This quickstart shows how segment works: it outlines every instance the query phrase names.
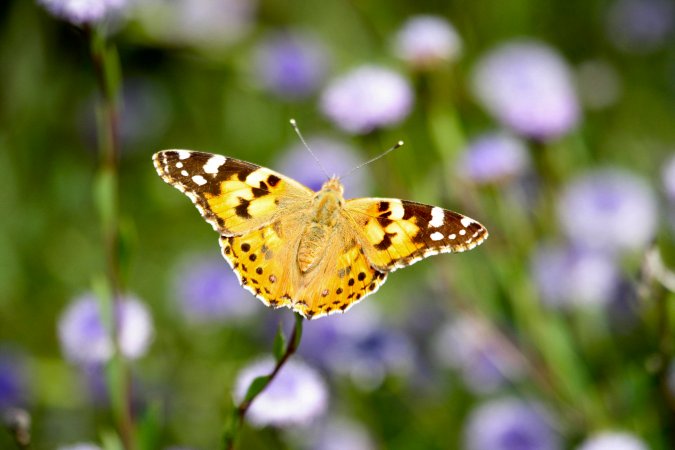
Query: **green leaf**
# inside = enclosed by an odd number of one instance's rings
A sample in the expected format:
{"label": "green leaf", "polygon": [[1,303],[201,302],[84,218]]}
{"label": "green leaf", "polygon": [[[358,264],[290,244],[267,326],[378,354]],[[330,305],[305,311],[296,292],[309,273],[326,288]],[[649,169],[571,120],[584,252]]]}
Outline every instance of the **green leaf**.
{"label": "green leaf", "polygon": [[284,354],[286,350],[286,339],[283,330],[282,324],[279,322],[278,330],[275,336],[273,347],[273,352],[276,362],[280,361]]}
{"label": "green leaf", "polygon": [[265,389],[270,379],[270,375],[263,375],[265,376],[260,376],[254,379],[249,386],[244,399],[242,403],[249,402]]}
{"label": "green leaf", "polygon": [[155,401],[150,404],[138,423],[137,428],[137,444],[136,448],[140,450],[146,450],[155,449],[159,447],[161,428],[161,406],[159,402]]}
{"label": "green leaf", "polygon": [[124,450],[124,446],[120,438],[116,433],[111,430],[107,430],[102,432],[101,436],[101,440],[103,449],[108,450]]}
{"label": "green leaf", "polygon": [[295,316],[295,338],[293,343],[295,350],[299,347],[302,336],[303,328],[303,323],[304,319],[301,315],[296,313]]}

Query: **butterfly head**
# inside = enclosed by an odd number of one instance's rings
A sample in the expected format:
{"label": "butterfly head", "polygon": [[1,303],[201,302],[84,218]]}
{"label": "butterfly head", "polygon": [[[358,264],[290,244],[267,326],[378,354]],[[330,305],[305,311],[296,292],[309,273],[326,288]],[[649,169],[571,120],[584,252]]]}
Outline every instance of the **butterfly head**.
{"label": "butterfly head", "polygon": [[341,198],[344,192],[344,188],[342,184],[337,176],[333,176],[323,184],[320,193],[329,193],[338,194]]}

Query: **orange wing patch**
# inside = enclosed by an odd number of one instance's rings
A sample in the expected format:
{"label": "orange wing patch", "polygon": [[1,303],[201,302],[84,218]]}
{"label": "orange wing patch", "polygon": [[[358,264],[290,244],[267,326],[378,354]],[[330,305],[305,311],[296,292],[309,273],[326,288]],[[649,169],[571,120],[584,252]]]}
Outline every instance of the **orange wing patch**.
{"label": "orange wing patch", "polygon": [[154,155],[153,160],[157,171],[164,180],[184,193],[191,199],[202,215],[221,235],[237,235],[259,228],[275,220],[281,212],[296,208],[302,208],[311,201],[312,191],[301,184],[272,170],[260,167],[253,164],[219,155],[181,150],[166,150]]}
{"label": "orange wing patch", "polygon": [[392,271],[412,264],[428,256],[440,253],[459,252],[471,249],[483,242],[488,236],[487,230],[478,222],[460,214],[437,207],[396,199],[374,198],[350,199],[346,204],[345,209],[355,224],[355,229],[361,238],[365,253],[372,264],[380,270]]}

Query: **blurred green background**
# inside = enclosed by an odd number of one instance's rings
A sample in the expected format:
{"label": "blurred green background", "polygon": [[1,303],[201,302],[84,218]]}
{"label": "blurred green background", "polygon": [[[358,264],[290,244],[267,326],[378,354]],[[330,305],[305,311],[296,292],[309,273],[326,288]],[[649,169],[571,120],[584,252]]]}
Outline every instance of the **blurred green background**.
{"label": "blurred green background", "polygon": [[[240,448],[325,448],[313,434],[336,416],[348,421],[368,449],[537,449],[574,448],[604,429],[631,433],[653,450],[675,447],[675,374],[671,374],[673,297],[667,286],[673,245],[675,170],[667,170],[675,145],[675,23],[673,2],[579,1],[346,1],[135,1],[101,26],[120,60],[119,190],[122,286],[144,302],[152,318],[154,337],[145,355],[129,363],[133,389],[133,412],[144,448],[216,448],[224,426],[237,373],[251,361],[270,353],[277,322],[291,323],[289,310],[269,311],[249,294],[242,294],[253,307],[236,319],[189,320],[184,300],[189,272],[202,261],[218,261],[217,237],[186,198],[162,182],[151,164],[151,154],[165,148],[186,148],[223,154],[282,171],[289,167],[288,156],[299,143],[287,120],[294,117],[307,137],[325,136],[352,148],[355,164],[377,155],[402,138],[407,145],[358,173],[360,194],[405,198],[460,211],[484,223],[492,237],[468,254],[438,256],[392,275],[380,291],[344,315],[308,323],[299,358],[318,368],[330,392],[325,411],[308,426],[245,427]],[[6,378],[7,406],[19,406],[31,414],[33,448],[51,448],[88,440],[103,445],[117,430],[102,377],[65,357],[57,326],[69,303],[90,292],[105,273],[105,245],[93,192],[103,159],[97,143],[97,107],[101,99],[90,52],[90,27],[52,16],[42,2],[11,0],[0,4],[0,323],[0,348],[20,375]],[[539,276],[538,267],[554,264],[535,255],[548,244],[578,248],[566,229],[564,192],[579,177],[606,168],[626,171],[642,182],[655,208],[624,211],[625,229],[648,228],[643,242],[603,254],[601,265],[611,261],[615,285],[601,301],[584,302],[586,277],[595,277],[594,264]],[[575,123],[552,136],[527,133],[485,106],[474,86],[481,59],[498,46],[522,38],[544,43],[566,68],[579,110]],[[384,66],[406,79],[415,101],[400,118],[371,130],[347,132],[326,113],[321,100],[335,79],[362,65]],[[404,347],[394,345],[391,365],[382,347],[360,342],[361,371],[382,373],[369,382],[302,352],[322,320],[348,331],[374,313],[383,336],[394,331]],[[260,52],[283,29],[319,44],[321,70],[314,87],[288,96],[262,73],[271,65]],[[500,398],[531,400],[545,410],[545,438],[528,437],[520,444],[476,444],[472,426],[489,435],[494,424],[480,423],[473,411]],[[444,57],[422,68],[396,52],[396,37],[407,19],[418,14],[433,14],[451,22],[461,42],[461,54]],[[475,139],[486,132],[508,128],[526,151],[527,167],[482,181],[462,165]],[[497,386],[486,390],[467,385],[474,359],[487,360],[499,373]],[[319,171],[308,154],[303,164],[292,163],[295,176]],[[443,328],[466,320],[469,330],[441,339]],[[571,292],[548,294],[565,305],[546,303],[547,281]],[[517,367],[513,373],[491,360],[493,351]],[[9,432],[0,432],[0,448],[15,446]],[[368,366],[369,352],[384,361],[378,369]],[[348,339],[351,332],[337,332],[333,339]],[[593,215],[582,207],[570,215]],[[645,263],[648,248],[658,255]],[[656,9],[644,13],[634,3]],[[441,362],[448,346],[450,363]]]}

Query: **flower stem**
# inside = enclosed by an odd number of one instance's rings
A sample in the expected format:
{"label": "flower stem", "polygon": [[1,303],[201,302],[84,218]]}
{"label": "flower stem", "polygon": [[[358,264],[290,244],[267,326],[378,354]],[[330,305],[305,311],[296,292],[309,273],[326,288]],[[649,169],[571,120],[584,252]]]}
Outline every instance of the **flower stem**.
{"label": "flower stem", "polygon": [[134,427],[131,406],[131,387],[128,367],[120,351],[118,338],[119,326],[118,325],[122,287],[120,264],[119,205],[119,101],[120,71],[119,58],[115,47],[109,43],[102,29],[95,26],[86,29],[90,42],[90,52],[101,97],[97,111],[98,144],[100,155],[100,166],[95,189],[96,202],[100,215],[105,253],[106,299],[102,299],[104,304],[104,318],[107,313],[109,332],[116,349],[114,359],[109,366],[109,389],[121,439],[125,450],[135,450]]}
{"label": "flower stem", "polygon": [[[234,408],[232,425],[226,432],[223,441],[223,448],[227,450],[233,450],[235,447],[236,440],[246,415],[254,400],[267,388],[277,375],[288,360],[295,352],[299,346],[301,340],[303,323],[303,317],[296,313],[295,316],[295,323],[284,352],[277,360],[275,366],[270,374],[255,379],[249,387],[247,393],[242,401]],[[254,388],[256,382],[260,383]]]}

